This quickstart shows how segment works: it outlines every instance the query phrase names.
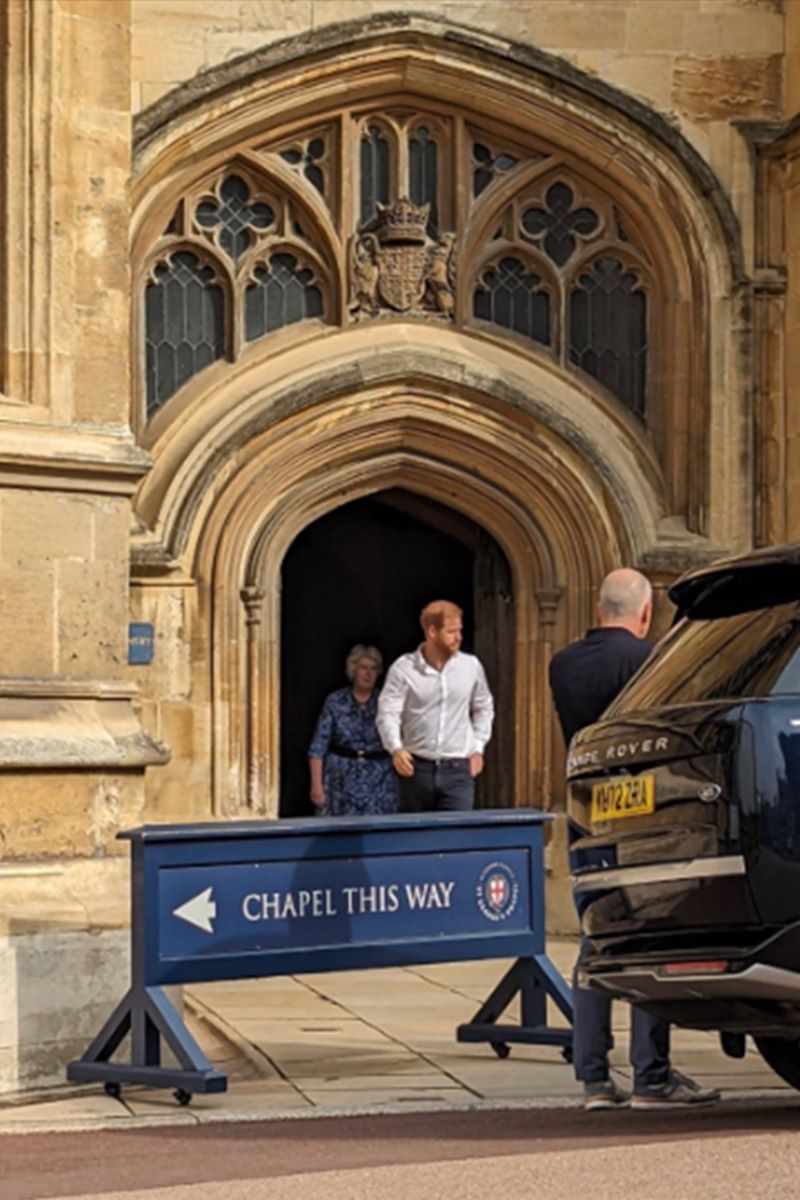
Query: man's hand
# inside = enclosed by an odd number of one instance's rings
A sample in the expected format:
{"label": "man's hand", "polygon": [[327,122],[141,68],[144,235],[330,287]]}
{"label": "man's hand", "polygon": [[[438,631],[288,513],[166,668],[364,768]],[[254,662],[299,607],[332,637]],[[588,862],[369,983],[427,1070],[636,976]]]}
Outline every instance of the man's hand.
{"label": "man's hand", "polygon": [[403,777],[412,777],[414,774],[414,764],[412,754],[406,750],[402,749],[392,753],[392,764],[397,774]]}
{"label": "man's hand", "polygon": [[470,772],[472,777],[474,778],[480,775],[484,768],[484,758],[482,754],[475,752],[470,757]]}

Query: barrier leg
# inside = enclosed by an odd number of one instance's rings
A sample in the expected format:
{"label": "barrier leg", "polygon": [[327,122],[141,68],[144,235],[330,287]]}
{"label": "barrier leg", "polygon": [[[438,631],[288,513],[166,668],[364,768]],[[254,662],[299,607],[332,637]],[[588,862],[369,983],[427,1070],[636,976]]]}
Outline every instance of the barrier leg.
{"label": "barrier leg", "polygon": [[131,1022],[132,992],[129,990],[112,1013],[101,1030],[88,1048],[80,1062],[99,1062],[108,1060],[115,1051],[131,1029]]}
{"label": "barrier leg", "polygon": [[[471,1043],[488,1042],[499,1057],[506,1058],[510,1052],[509,1043],[539,1044],[561,1046],[566,1057],[571,1053],[572,1029],[555,1029],[546,1024],[546,1001],[548,994],[571,1023],[572,1017],[571,993],[569,987],[546,955],[518,959],[497,984],[470,1022],[457,1028],[457,1041]],[[498,1024],[499,1019],[518,993],[520,997],[521,1021],[519,1025]]]}
{"label": "barrier leg", "polygon": [[[227,1088],[226,1074],[215,1071],[162,989],[153,987],[129,990],[82,1058],[69,1064],[66,1076],[72,1082],[102,1082],[110,1094],[119,1096],[120,1085],[134,1083],[154,1087],[173,1088],[180,1103],[188,1103],[192,1093],[224,1092]],[[130,1030],[131,1036],[131,1062],[112,1063],[108,1061]],[[162,1036],[181,1067],[161,1066],[161,1041]]]}

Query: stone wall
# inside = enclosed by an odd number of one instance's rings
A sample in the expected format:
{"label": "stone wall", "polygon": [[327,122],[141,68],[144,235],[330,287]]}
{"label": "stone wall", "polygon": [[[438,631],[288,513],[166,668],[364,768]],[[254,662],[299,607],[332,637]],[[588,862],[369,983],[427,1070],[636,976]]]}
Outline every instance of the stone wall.
{"label": "stone wall", "polygon": [[142,819],[145,767],[168,756],[141,728],[127,666],[129,539],[132,495],[149,462],[129,429],[130,10],[127,0],[84,3],[79,0],[10,0],[0,7],[0,144],[0,741],[0,1092],[63,1079],[64,1063],[83,1047],[118,996],[127,958],[125,856],[115,834]]}
{"label": "stone wall", "polygon": [[132,108],[138,111],[190,76],[283,38],[335,22],[355,20],[381,13],[402,12],[439,16],[550,51],[688,123],[748,116],[774,116],[780,109],[780,63],[784,38],[782,0],[515,0],[334,0],[191,0],[132,0]]}
{"label": "stone wall", "polygon": [[786,201],[783,226],[785,241],[787,287],[783,374],[786,402],[785,452],[788,465],[786,489],[787,538],[800,539],[800,477],[796,468],[797,452],[800,448],[800,311],[800,134],[796,119],[800,106],[800,2],[789,0],[786,6],[786,54],[784,87],[786,118],[795,118],[788,136],[783,170]]}
{"label": "stone wall", "polygon": [[[123,790],[138,792],[140,802],[125,805],[128,818],[141,812],[141,775],[146,764],[164,757],[140,730],[127,677],[128,574],[131,497],[149,462],[128,428],[130,277],[128,246],[130,159],[130,12],[127,0],[90,4],[69,0],[43,4],[14,0],[3,8],[5,194],[2,212],[0,410],[3,429],[0,468],[0,770],[37,769],[25,787],[25,804],[39,830],[31,844],[0,814],[3,857],[60,854],[73,842],[69,824],[78,817],[84,826],[74,854],[105,853],[106,814],[93,801],[97,789],[88,777],[110,766],[134,773]],[[58,792],[75,797],[66,805],[52,802]],[[59,780],[60,770],[78,771]]]}

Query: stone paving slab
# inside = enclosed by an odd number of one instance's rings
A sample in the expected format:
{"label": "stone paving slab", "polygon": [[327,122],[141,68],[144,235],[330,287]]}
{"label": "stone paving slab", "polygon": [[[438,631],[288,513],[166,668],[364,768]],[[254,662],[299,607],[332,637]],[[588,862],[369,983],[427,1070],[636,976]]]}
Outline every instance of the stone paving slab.
{"label": "stone paving slab", "polygon": [[40,1122],[44,1119],[52,1120],[55,1125],[63,1121],[87,1120],[92,1121],[96,1119],[123,1121],[130,1115],[123,1104],[104,1093],[88,1091],[86,1093],[66,1099],[58,1099],[0,1110],[0,1126],[14,1126]]}
{"label": "stone paving slab", "polygon": [[[230,1087],[228,1092],[195,1096],[191,1108],[184,1111],[190,1116],[197,1116],[199,1112],[212,1113],[222,1111],[245,1114],[254,1111],[272,1110],[281,1111],[305,1106],[309,1102],[291,1083],[281,1079],[237,1083]],[[143,1089],[139,1091],[123,1091],[124,1104],[134,1116],[168,1116],[176,1111],[176,1103],[168,1090]]]}

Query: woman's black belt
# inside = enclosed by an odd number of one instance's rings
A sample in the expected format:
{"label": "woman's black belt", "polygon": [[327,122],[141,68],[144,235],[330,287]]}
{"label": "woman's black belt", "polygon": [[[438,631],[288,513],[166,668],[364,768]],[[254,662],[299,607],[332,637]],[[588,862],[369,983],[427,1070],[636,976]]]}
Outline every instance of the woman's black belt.
{"label": "woman's black belt", "polygon": [[383,750],[377,750],[369,751],[361,749],[354,749],[334,744],[329,747],[329,752],[339,756],[352,759],[372,761],[386,759],[390,756]]}

